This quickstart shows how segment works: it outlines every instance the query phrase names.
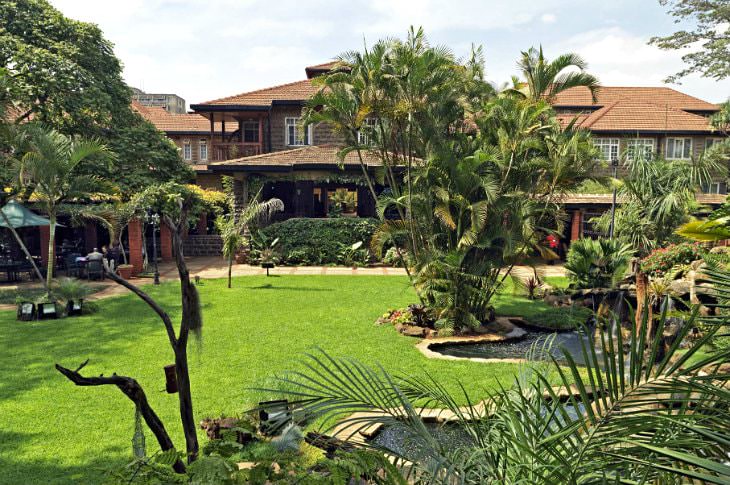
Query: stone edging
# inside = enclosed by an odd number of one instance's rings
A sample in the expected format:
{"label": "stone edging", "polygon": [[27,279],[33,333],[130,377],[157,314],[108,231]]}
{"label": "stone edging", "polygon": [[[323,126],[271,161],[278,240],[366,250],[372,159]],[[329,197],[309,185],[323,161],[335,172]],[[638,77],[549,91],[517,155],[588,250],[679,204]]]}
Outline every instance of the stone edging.
{"label": "stone edging", "polygon": [[442,354],[431,349],[431,347],[446,344],[471,344],[489,342],[500,342],[521,337],[526,333],[517,327],[506,335],[488,334],[474,336],[452,337],[447,337],[421,340],[415,347],[427,358],[434,359],[465,361],[470,361],[484,363],[506,363],[521,364],[529,362],[525,359],[504,358],[506,359],[492,358],[464,357],[460,357]]}

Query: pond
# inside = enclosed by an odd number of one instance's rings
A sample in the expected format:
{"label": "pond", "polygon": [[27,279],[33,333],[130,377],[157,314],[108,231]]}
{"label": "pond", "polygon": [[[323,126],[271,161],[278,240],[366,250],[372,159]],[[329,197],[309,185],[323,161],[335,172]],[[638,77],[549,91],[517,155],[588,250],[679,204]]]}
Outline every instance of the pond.
{"label": "pond", "polygon": [[560,361],[565,361],[565,357],[560,347],[564,347],[579,365],[585,363],[582,354],[582,342],[590,343],[592,339],[593,329],[589,329],[590,336],[582,331],[551,332],[549,331],[529,330],[523,337],[510,339],[498,342],[468,343],[437,344],[430,347],[433,351],[446,355],[463,358],[506,359],[518,359],[543,360],[550,354]]}

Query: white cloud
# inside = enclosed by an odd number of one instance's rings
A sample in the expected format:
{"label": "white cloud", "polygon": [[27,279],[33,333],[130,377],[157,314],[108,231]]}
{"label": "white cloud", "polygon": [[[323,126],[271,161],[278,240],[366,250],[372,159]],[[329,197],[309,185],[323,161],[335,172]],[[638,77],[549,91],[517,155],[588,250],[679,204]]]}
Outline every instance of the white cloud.
{"label": "white cloud", "polygon": [[[661,50],[656,47],[647,44],[649,36],[644,37],[630,33],[619,27],[611,27],[587,31],[551,45],[550,52],[578,52],[588,63],[590,72],[598,76],[602,84],[617,86],[657,86],[664,85],[663,80],[668,76],[682,69],[684,65],[681,59],[682,52]],[[682,86],[670,86],[709,101],[722,101],[730,91],[730,80],[720,82],[695,76],[691,76],[682,81]]]}
{"label": "white cloud", "polygon": [[[663,52],[646,45],[646,39],[655,29],[648,25],[646,38],[616,27],[604,28],[616,20],[599,16],[581,21],[575,18],[575,12],[584,0],[542,0],[538,2],[506,2],[502,0],[306,0],[135,0],[113,1],[87,0],[51,0],[66,16],[99,24],[125,66],[124,75],[128,83],[150,91],[175,92],[192,103],[304,78],[304,66],[325,62],[344,50],[361,47],[364,36],[369,42],[387,36],[403,36],[410,25],[424,27],[432,40],[452,46],[458,55],[466,55],[470,41],[486,45],[488,73],[498,82],[505,82],[515,71],[515,61],[521,49],[543,43],[549,56],[568,51],[580,52],[605,84],[659,84],[663,78],[683,67],[677,52]],[[683,88],[711,100],[723,99],[730,90],[729,84],[691,79]],[[632,2],[612,3],[620,16],[622,8],[632,8]],[[576,35],[583,26],[590,30]]]}

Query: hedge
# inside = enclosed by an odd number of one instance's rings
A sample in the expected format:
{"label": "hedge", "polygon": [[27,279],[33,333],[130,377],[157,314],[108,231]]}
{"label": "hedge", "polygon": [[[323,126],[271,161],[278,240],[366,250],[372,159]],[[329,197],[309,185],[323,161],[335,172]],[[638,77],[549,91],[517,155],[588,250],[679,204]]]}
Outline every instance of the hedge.
{"label": "hedge", "polygon": [[377,219],[369,218],[350,218],[342,217],[325,219],[295,218],[273,224],[263,229],[264,234],[270,239],[279,238],[278,245],[282,264],[296,265],[318,265],[337,264],[340,260],[341,254],[344,248],[348,247],[361,240],[364,248],[369,247],[371,238],[379,223]]}

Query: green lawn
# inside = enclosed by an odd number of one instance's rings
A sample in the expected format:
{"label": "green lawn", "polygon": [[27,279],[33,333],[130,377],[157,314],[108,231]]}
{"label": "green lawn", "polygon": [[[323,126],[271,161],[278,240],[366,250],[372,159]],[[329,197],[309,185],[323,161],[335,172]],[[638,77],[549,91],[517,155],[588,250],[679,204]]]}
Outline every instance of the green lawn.
{"label": "green lawn", "polygon": [[[164,393],[163,366],[173,362],[162,324],[144,304],[130,295],[100,301],[100,311],[94,315],[55,321],[27,323],[16,322],[12,312],[0,312],[0,341],[4,342],[0,368],[0,484],[68,484],[99,483],[104,469],[115,463],[122,463],[131,453],[134,407],[120,391],[113,387],[78,388],[65,379],[52,368],[55,362],[73,368],[90,357],[85,373],[117,373],[138,378],[179,448],[184,445],[177,415],[177,396]],[[500,381],[508,385],[517,365],[426,360],[414,347],[416,340],[397,334],[393,328],[376,326],[372,322],[387,309],[413,303],[414,296],[405,277],[288,276],[236,278],[233,289],[227,290],[224,280],[206,281],[200,287],[205,319],[201,351],[190,349],[191,376],[196,417],[238,414],[265,397],[249,389],[265,385],[272,374],[296,367],[303,353],[319,347],[337,356],[351,356],[369,363],[379,363],[392,372],[430,373],[456,393],[459,380],[477,397]],[[149,290],[177,319],[179,315],[178,285],[168,284]],[[513,312],[540,304],[505,295],[497,307]],[[157,446],[149,432],[146,440],[151,451]]]}

